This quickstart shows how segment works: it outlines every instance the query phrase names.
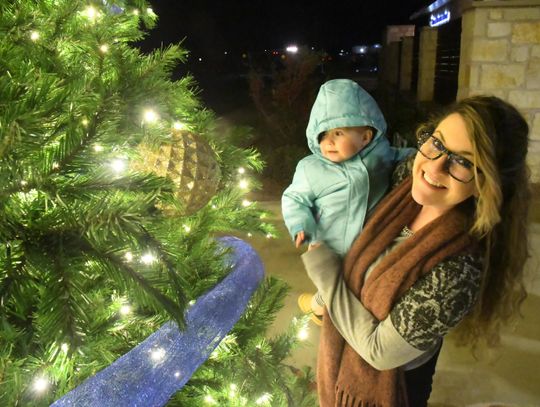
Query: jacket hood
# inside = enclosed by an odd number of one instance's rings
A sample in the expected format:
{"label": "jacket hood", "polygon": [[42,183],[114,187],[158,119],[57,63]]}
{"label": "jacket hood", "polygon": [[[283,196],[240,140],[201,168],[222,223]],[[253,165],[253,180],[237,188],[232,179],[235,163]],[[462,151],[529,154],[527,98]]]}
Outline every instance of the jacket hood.
{"label": "jacket hood", "polygon": [[309,148],[315,155],[322,156],[318,140],[319,134],[334,128],[361,126],[371,126],[377,130],[372,141],[361,151],[360,155],[364,156],[378,144],[386,133],[387,125],[383,115],[374,99],[361,87],[354,81],[346,79],[335,79],[327,82],[322,85],[312,108],[306,132]]}

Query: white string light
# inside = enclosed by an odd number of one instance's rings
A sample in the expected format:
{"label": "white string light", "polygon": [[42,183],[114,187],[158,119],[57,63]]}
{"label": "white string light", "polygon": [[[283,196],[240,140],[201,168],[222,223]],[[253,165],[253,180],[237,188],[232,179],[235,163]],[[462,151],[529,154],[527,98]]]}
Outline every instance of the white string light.
{"label": "white string light", "polygon": [[271,400],[271,395],[268,393],[264,393],[263,395],[259,397],[256,401],[256,404],[259,405],[268,404]]}
{"label": "white string light", "polygon": [[104,150],[103,146],[99,145],[100,144],[95,144],[94,147],[93,146],[95,152],[102,152]]}
{"label": "white string light", "polygon": [[209,394],[205,396],[204,401],[208,404],[216,404],[216,400]]}
{"label": "white string light", "polygon": [[177,370],[174,374],[175,377],[178,378],[180,377],[180,372],[178,371]]}
{"label": "white string light", "polygon": [[120,314],[126,316],[130,314],[132,310],[131,306],[127,304],[125,304],[121,306],[119,310]]}
{"label": "white string light", "polygon": [[186,128],[186,126],[182,123],[178,121],[176,121],[175,123],[174,121],[173,128],[176,130],[182,130]]}
{"label": "white string light", "polygon": [[102,44],[99,48],[100,52],[105,53],[107,53],[109,50],[109,48],[107,44]]}
{"label": "white string light", "polygon": [[124,256],[124,257],[127,262],[131,262],[133,259],[133,254],[130,252],[126,252]]}
{"label": "white string light", "polygon": [[69,349],[69,345],[66,343],[62,343],[61,348],[62,351],[66,353],[67,353]]}
{"label": "white string light", "polygon": [[148,109],[144,111],[144,122],[148,123],[152,123],[156,122],[159,118],[158,114],[153,110],[152,109]]}
{"label": "white string light", "polygon": [[151,253],[149,252],[142,255],[141,258],[142,263],[149,265],[155,262],[156,261],[156,257]]}
{"label": "white string light", "polygon": [[150,15],[155,15],[155,14],[152,8],[147,8],[147,13]]}
{"label": "white string light", "polygon": [[303,341],[308,339],[309,335],[309,330],[307,327],[303,327],[298,331],[297,338],[302,341]]}
{"label": "white string light", "polygon": [[83,13],[87,18],[93,22],[95,20],[99,17],[99,11],[95,8],[92,6],[88,6]]}
{"label": "white string light", "polygon": [[40,36],[39,32],[35,31],[32,31],[30,35],[30,39],[33,41],[37,41],[40,37]]}
{"label": "white string light", "polygon": [[35,379],[33,383],[33,388],[36,392],[41,393],[48,389],[49,385],[49,381],[45,378],[43,377],[39,377]]}
{"label": "white string light", "polygon": [[191,227],[187,225],[183,225],[183,227],[186,233],[189,233],[191,231]]}
{"label": "white string light", "polygon": [[251,205],[252,203],[252,202],[246,199],[245,199],[242,201],[242,205],[245,207],[247,207]]}
{"label": "white string light", "polygon": [[271,239],[273,237],[272,234],[268,233],[266,236],[267,239]]}
{"label": "white string light", "polygon": [[138,9],[134,9],[133,12],[134,15],[138,16],[140,12]]}
{"label": "white string light", "polygon": [[249,187],[249,182],[247,180],[243,179],[239,181],[239,186],[240,188],[245,190],[246,189]]}
{"label": "white string light", "polygon": [[112,161],[110,165],[114,172],[118,174],[122,173],[126,169],[127,165],[126,161],[122,159],[116,159]]}
{"label": "white string light", "polygon": [[252,237],[253,236],[252,233],[248,232],[247,235],[248,237]]}
{"label": "white string light", "polygon": [[84,120],[83,118],[81,122],[84,127],[88,126],[89,122],[88,119],[85,118]]}
{"label": "white string light", "polygon": [[166,353],[164,349],[162,348],[156,348],[158,349],[154,349],[150,352],[150,356],[151,358],[154,362],[158,362],[164,359]]}
{"label": "white string light", "polygon": [[245,172],[245,168],[241,167],[238,168],[238,173],[240,174],[244,174]]}

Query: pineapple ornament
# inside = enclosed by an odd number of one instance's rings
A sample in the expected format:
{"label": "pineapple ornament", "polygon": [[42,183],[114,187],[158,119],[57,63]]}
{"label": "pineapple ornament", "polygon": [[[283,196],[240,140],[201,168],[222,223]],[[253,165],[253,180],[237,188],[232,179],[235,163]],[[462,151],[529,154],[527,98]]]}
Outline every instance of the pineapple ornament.
{"label": "pineapple ornament", "polygon": [[189,215],[204,207],[217,191],[221,176],[221,172],[214,152],[206,140],[190,131],[173,129],[170,141],[160,145],[157,151],[149,151],[143,146],[143,155],[146,169],[151,171],[160,176],[171,178],[176,188],[176,196],[184,206],[183,215]]}

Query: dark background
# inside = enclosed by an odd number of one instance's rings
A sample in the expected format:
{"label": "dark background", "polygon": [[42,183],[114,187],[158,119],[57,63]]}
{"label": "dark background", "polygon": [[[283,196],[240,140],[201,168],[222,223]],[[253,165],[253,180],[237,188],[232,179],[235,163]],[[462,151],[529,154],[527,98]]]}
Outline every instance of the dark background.
{"label": "dark background", "polygon": [[[294,44],[318,51],[326,52],[337,60],[340,50],[350,51],[353,45],[371,45],[383,42],[383,34],[386,26],[396,24],[411,24],[409,17],[416,11],[429,4],[430,0],[358,0],[354,1],[338,0],[301,0],[297,1],[227,0],[220,1],[204,0],[150,0],[151,6],[159,18],[157,26],[138,46],[145,52],[174,43],[180,43],[190,52],[186,63],[177,68],[174,76],[178,78],[187,74],[193,75],[200,86],[200,95],[206,105],[221,115],[249,102],[246,76],[254,61],[259,61],[272,50],[283,51],[287,45]],[[350,72],[345,70],[340,76],[349,77]]]}

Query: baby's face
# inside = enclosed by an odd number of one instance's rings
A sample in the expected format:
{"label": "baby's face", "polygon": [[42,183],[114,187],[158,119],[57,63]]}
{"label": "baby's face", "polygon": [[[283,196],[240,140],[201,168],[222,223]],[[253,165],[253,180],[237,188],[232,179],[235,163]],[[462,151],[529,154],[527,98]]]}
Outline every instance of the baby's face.
{"label": "baby's face", "polygon": [[368,127],[346,127],[342,128],[337,128],[326,131],[322,137],[320,143],[320,147],[322,155],[331,161],[336,163],[345,161],[351,158],[364,148],[371,140],[373,136],[372,130]]}

